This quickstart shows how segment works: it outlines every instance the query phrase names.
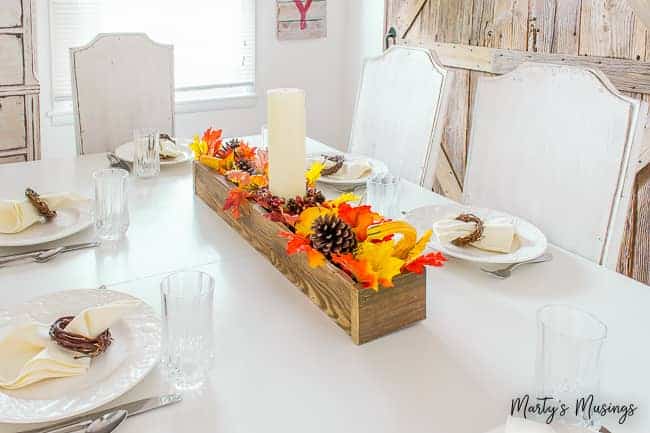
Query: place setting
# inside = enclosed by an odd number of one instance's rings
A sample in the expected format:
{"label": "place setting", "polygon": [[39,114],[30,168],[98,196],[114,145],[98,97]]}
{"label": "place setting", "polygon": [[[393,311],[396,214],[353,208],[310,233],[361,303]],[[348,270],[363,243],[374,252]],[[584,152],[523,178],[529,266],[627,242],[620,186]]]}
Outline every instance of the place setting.
{"label": "place setting", "polygon": [[[36,298],[7,310],[0,310],[0,405],[0,423],[25,424],[50,423],[44,427],[29,429],[30,433],[50,433],[66,431],[83,431],[89,433],[106,433],[117,427],[129,417],[181,402],[183,393],[199,389],[209,381],[208,373],[214,361],[214,346],[213,321],[214,279],[205,273],[188,271],[170,274],[160,282],[161,315],[143,301],[125,293],[113,291],[105,288],[61,291]],[[159,368],[171,392],[107,408],[107,404],[126,393],[143,380],[155,368]]]}
{"label": "place setting", "polygon": [[430,228],[434,232],[429,244],[429,248],[440,251],[449,257],[478,264],[483,272],[502,279],[509,278],[516,269],[523,265],[548,262],[552,260],[552,255],[548,250],[548,240],[541,230],[528,221],[501,211],[457,204],[425,206],[417,208],[405,213],[405,218],[418,228]]}
{"label": "place setting", "polygon": [[133,170],[136,176],[145,178],[156,176],[161,167],[175,166],[189,162],[192,158],[192,153],[189,147],[191,140],[187,139],[176,138],[151,128],[134,129],[133,140],[120,145],[113,152],[107,153],[107,157],[112,167],[124,169],[130,172]]}

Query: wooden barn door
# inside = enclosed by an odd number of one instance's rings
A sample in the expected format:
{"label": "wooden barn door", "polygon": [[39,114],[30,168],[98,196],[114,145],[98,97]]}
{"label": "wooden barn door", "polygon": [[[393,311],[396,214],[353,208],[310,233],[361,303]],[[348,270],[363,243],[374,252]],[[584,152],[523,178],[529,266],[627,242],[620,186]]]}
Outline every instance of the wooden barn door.
{"label": "wooden barn door", "polygon": [[[458,200],[462,191],[467,157],[469,132],[472,121],[473,96],[477,79],[482,74],[503,73],[525,60],[580,64],[584,63],[603,69],[618,89],[631,96],[649,101],[650,97],[650,33],[639,17],[647,19],[642,13],[637,16],[632,7],[644,2],[637,0],[386,0],[386,31],[393,27],[397,30],[397,43],[434,48],[444,64],[450,68],[451,93],[442,143],[443,155],[438,165],[438,179],[433,189]],[[650,151],[647,147],[639,161],[635,198],[630,209],[626,234],[619,264],[619,271],[650,285],[650,164]]]}

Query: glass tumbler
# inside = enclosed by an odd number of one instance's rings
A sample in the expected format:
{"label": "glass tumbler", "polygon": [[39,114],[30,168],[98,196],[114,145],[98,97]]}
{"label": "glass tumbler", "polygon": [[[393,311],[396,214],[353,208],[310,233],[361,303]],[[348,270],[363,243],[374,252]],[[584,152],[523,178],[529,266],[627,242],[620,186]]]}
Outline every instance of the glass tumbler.
{"label": "glass tumbler", "polygon": [[397,207],[399,194],[400,178],[388,173],[372,175],[366,182],[367,194],[366,203],[371,206],[373,210],[388,218],[395,218],[399,216]]}
{"label": "glass tumbler", "polygon": [[148,178],[160,175],[160,134],[158,130],[152,129],[136,129],[133,134],[134,152],[134,172],[136,176],[143,178]]}
{"label": "glass tumbler", "polygon": [[186,390],[199,388],[205,383],[214,358],[213,317],[214,281],[210,275],[201,272],[188,271],[171,274],[161,282],[161,299],[163,328],[162,359],[161,364],[164,372],[171,384],[180,390]]}
{"label": "glass tumbler", "polygon": [[126,170],[110,168],[98,171],[93,173],[95,196],[95,201],[94,218],[97,235],[100,239],[108,241],[116,241],[122,238],[126,232],[129,226],[129,218],[127,194],[127,181],[129,174]]}
{"label": "glass tumbler", "polygon": [[556,401],[561,401],[571,408],[561,420],[569,424],[587,427],[592,426],[597,420],[589,418],[587,411],[576,414],[576,406],[583,407],[579,400],[586,399],[593,395],[593,404],[597,404],[600,381],[601,351],[607,336],[607,326],[592,314],[568,305],[550,305],[541,308],[537,314],[538,333],[537,348],[537,377],[538,397],[552,397]]}

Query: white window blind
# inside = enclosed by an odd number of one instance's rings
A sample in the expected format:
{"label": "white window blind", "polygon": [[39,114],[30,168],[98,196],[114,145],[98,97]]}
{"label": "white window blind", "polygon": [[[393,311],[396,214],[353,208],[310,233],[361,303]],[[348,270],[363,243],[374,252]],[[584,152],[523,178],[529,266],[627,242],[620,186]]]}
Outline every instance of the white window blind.
{"label": "white window blind", "polygon": [[243,91],[252,92],[254,85],[255,21],[254,0],[50,0],[50,14],[52,77],[53,96],[55,101],[68,101],[71,97],[71,81],[69,48],[87,44],[99,33],[124,32],[143,32],[156,42],[174,45],[176,94],[185,93],[185,99],[199,99],[236,93]]}

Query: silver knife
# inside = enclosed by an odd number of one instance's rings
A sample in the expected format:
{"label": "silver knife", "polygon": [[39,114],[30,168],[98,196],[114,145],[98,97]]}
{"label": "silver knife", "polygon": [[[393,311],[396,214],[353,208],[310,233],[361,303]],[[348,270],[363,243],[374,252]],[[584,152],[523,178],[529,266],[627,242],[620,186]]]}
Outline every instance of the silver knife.
{"label": "silver knife", "polygon": [[120,405],[103,410],[80,416],[58,423],[50,425],[46,427],[23,431],[18,433],[67,433],[82,430],[94,420],[105,414],[118,410],[127,410],[129,418],[152,410],[174,404],[183,400],[181,394],[169,394],[162,396],[144,399]]}
{"label": "silver knife", "polygon": [[[35,257],[41,254],[58,249],[56,248],[49,248],[30,252],[8,255],[0,257],[0,265],[16,261]],[[99,246],[101,242],[95,241],[93,242],[83,243],[66,246],[62,247],[60,253],[78,250],[80,249],[91,248]]]}

